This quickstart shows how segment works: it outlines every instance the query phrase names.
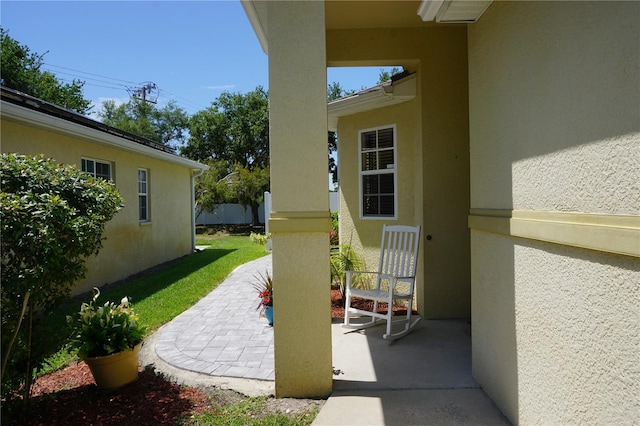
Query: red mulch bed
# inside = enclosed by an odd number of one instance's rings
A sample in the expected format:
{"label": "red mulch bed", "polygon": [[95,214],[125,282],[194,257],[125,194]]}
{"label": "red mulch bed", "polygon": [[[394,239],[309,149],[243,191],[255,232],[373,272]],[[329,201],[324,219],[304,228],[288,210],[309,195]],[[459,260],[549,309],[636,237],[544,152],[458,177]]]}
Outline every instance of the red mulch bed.
{"label": "red mulch bed", "polygon": [[[332,318],[344,318],[344,306],[345,302],[341,295],[340,290],[332,288],[331,292],[332,304]],[[362,310],[373,311],[374,301],[357,298],[352,298],[351,306]],[[406,315],[407,309],[401,306],[393,306],[394,316],[399,315]],[[377,312],[383,314],[387,314],[387,303],[379,303]],[[417,313],[416,311],[412,311],[413,313]]]}
{"label": "red mulch bed", "polygon": [[175,425],[178,419],[200,413],[207,409],[211,410],[211,402],[204,390],[172,384],[149,372],[141,371],[137,381],[114,391],[102,391],[97,388],[87,364],[82,362],[72,364],[61,370],[39,378],[34,384],[30,406],[30,414],[28,419],[13,423],[4,417],[2,423],[29,425],[117,425]]}
{"label": "red mulch bed", "polygon": [[[166,381],[150,372],[141,371],[137,381],[114,391],[102,391],[97,388],[88,366],[83,362],[72,364],[61,370],[39,378],[33,385],[29,419],[18,421],[6,417],[2,418],[2,424],[39,425],[55,426],[64,425],[175,425],[178,420],[199,414],[206,410],[216,411],[205,390],[177,385]],[[344,303],[338,289],[332,289],[332,318],[344,318]],[[361,309],[372,310],[373,302],[360,299],[354,300],[353,305]],[[406,309],[395,306],[394,315],[406,315]],[[380,303],[378,309],[379,313],[386,313],[387,308],[386,303]]]}

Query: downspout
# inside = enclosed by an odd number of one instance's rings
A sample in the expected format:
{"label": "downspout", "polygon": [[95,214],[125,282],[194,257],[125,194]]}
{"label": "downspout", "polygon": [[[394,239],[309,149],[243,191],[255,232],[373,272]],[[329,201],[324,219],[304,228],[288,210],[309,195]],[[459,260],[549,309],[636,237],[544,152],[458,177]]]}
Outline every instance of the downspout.
{"label": "downspout", "polygon": [[192,252],[195,252],[196,248],[196,227],[195,220],[196,222],[195,209],[195,178],[202,175],[204,173],[204,169],[193,169],[191,175],[190,182],[191,180],[191,207],[192,205],[191,212],[191,221],[192,233],[191,237],[192,247]]}

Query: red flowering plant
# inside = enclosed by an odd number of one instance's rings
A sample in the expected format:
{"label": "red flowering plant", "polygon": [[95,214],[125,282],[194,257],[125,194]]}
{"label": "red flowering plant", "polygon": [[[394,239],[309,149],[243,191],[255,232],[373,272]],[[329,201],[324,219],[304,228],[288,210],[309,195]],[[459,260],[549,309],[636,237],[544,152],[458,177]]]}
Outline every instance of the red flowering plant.
{"label": "red flowering plant", "polygon": [[254,284],[254,288],[258,291],[258,298],[261,300],[255,310],[264,309],[267,307],[273,306],[273,284],[272,279],[268,271],[264,275],[260,273],[254,277],[259,281]]}

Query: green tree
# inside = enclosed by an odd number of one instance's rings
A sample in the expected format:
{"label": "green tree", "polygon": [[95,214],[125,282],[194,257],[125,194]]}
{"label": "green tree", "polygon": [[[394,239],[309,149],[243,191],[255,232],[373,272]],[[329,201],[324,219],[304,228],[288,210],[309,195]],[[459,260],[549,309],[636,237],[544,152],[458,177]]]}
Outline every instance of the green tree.
{"label": "green tree", "polygon": [[207,160],[203,160],[210,168],[201,175],[196,181],[195,187],[196,209],[196,216],[205,210],[214,212],[217,206],[226,202],[234,196],[231,193],[229,181],[224,178],[230,176],[230,170],[224,160],[218,160],[211,158]]}
{"label": "green tree", "polygon": [[226,157],[226,144],[228,140],[227,125],[227,119],[224,114],[213,106],[200,111],[190,117],[189,124],[189,132],[190,136],[187,144],[181,147],[180,151],[182,155],[193,160],[206,162],[210,159],[215,159],[221,161],[226,164],[228,170],[230,170],[232,164]]}
{"label": "green tree", "polygon": [[387,81],[391,80],[391,78],[397,74],[400,74],[402,71],[402,69],[397,67],[393,67],[390,71],[386,71],[382,69],[380,71],[379,75],[378,84],[381,84]]}
{"label": "green tree", "polygon": [[[245,94],[224,92],[208,108],[193,115],[190,120],[189,132],[190,136],[186,145],[181,148],[181,154],[194,160],[208,162],[213,161],[216,167],[200,177],[198,183],[198,205],[211,211],[221,202],[238,202],[246,207],[251,207],[253,224],[258,224],[258,207],[264,193],[269,187],[269,117],[267,92],[260,86],[253,91]],[[224,182],[219,181],[229,173],[234,173]]]}
{"label": "green tree", "polygon": [[[30,389],[33,355],[31,349],[33,322],[36,314],[41,315],[48,313],[69,295],[72,284],[86,275],[85,258],[97,254],[102,245],[104,226],[121,207],[122,199],[112,182],[90,176],[72,166],[60,165],[55,161],[41,156],[30,157],[13,154],[1,154],[1,169],[0,216],[2,233],[0,282],[2,309],[2,400],[18,387],[24,384],[25,400]],[[12,355],[14,344],[18,350]]]}
{"label": "green tree", "polygon": [[269,190],[270,178],[270,171],[269,166],[262,166],[251,168],[238,164],[235,171],[236,177],[233,182],[231,188],[234,196],[240,204],[246,207],[250,207],[252,212],[252,224],[255,225],[259,223],[258,209],[259,205],[263,200],[264,192]]}
{"label": "green tree", "polygon": [[82,90],[85,82],[75,79],[70,83],[65,83],[59,80],[52,73],[41,70],[44,54],[32,53],[28,47],[21,44],[9,36],[7,31],[0,27],[0,77],[2,85],[19,91],[62,107],[84,114],[90,110],[91,101],[84,98]]}
{"label": "green tree", "polygon": [[[328,135],[329,173],[330,173],[334,184],[338,184],[337,164],[333,155],[337,150],[337,134],[329,130]],[[343,89],[339,82],[331,82],[327,88],[327,101],[330,102],[354,93],[356,91]]]}
{"label": "green tree", "polygon": [[102,111],[98,113],[101,120],[108,125],[146,138],[176,150],[178,145],[182,145],[186,139],[189,118],[185,111],[177,106],[175,102],[171,101],[161,109],[148,102],[135,98],[123,104],[118,105],[112,100],[103,101]]}
{"label": "green tree", "polygon": [[229,168],[233,168],[238,163],[245,167],[266,167],[269,163],[269,126],[268,95],[262,87],[258,87],[253,91],[245,94],[225,92],[208,108],[197,113],[191,118],[189,129],[190,136],[186,145],[181,149],[181,153],[190,158],[201,161],[211,158],[226,161]]}
{"label": "green tree", "polygon": [[348,91],[343,88],[339,82],[331,82],[327,87],[327,101],[330,102],[348,95],[354,93],[354,91]]}

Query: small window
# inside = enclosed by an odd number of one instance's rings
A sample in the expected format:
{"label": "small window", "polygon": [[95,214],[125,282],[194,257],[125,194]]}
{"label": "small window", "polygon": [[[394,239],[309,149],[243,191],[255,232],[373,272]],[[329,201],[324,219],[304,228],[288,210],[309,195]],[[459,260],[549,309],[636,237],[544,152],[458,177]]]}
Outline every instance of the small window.
{"label": "small window", "polygon": [[111,163],[88,159],[82,158],[81,161],[81,167],[82,171],[87,173],[95,177],[101,178],[107,180],[112,180],[112,167]]}
{"label": "small window", "polygon": [[139,208],[139,221],[144,222],[149,221],[149,210],[148,187],[148,179],[149,175],[148,170],[144,169],[138,169],[138,186]]}
{"label": "small window", "polygon": [[396,218],[396,184],[397,180],[396,171],[395,126],[388,127],[364,130],[359,132],[359,165],[360,187],[360,210],[362,218]]}

